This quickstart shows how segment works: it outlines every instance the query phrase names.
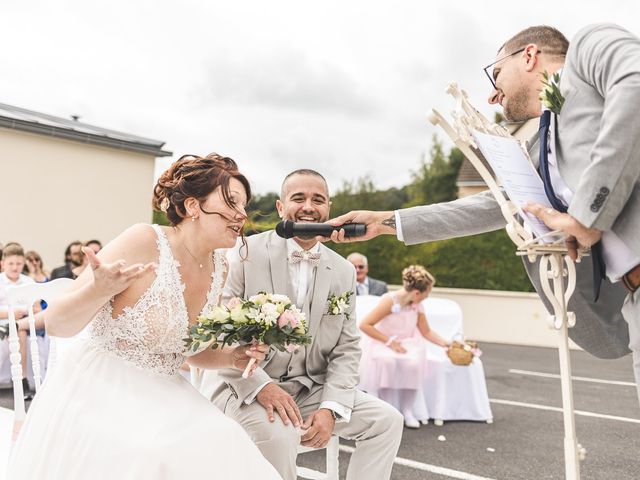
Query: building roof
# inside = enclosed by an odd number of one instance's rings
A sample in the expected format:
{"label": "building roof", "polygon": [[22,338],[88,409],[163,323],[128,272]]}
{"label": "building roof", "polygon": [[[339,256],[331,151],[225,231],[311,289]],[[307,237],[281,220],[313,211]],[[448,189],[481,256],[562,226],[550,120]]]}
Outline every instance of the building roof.
{"label": "building roof", "polygon": [[0,127],[75,141],[90,144],[147,154],[157,157],[171,156],[172,152],[163,150],[164,142],[141,137],[126,133],[99,127],[75,120],[50,115],[0,103]]}

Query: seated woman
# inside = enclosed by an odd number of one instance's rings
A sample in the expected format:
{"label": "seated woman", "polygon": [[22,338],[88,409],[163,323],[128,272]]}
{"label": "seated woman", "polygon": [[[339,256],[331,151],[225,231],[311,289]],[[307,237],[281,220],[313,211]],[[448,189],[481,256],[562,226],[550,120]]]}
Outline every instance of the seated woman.
{"label": "seated woman", "polygon": [[388,402],[400,410],[405,419],[405,426],[412,428],[419,428],[420,422],[427,423],[428,417],[423,396],[417,394],[422,392],[423,375],[426,361],[424,338],[447,349],[450,345],[429,327],[421,302],[428,297],[435,282],[434,278],[423,266],[411,265],[402,271],[403,289],[384,295],[377,306],[362,320],[359,327],[371,340],[363,342],[363,351],[360,367],[360,388]]}

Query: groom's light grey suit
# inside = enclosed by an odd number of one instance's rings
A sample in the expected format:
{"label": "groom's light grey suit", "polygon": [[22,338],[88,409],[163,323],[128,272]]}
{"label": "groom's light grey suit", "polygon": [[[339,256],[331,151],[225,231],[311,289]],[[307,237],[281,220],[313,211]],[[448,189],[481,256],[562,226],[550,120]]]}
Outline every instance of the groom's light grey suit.
{"label": "groom's light grey suit", "polygon": [[[635,255],[640,255],[640,117],[637,110],[640,105],[640,40],[622,28],[608,24],[599,24],[582,29],[571,42],[562,72],[561,89],[565,102],[557,118],[556,159],[562,179],[574,193],[568,212],[585,226],[615,233]],[[591,257],[578,264],[578,286],[568,306],[577,314],[577,325],[568,331],[572,339],[587,351],[601,358],[616,358],[629,352],[627,345],[634,352],[636,381],[640,382],[640,345],[640,290],[629,296],[620,283],[612,284],[607,281],[603,285],[598,304],[592,302]],[[404,241],[409,244],[475,234],[503,228],[505,223],[497,203],[489,191],[444,204],[416,207],[399,211],[401,229]],[[525,262],[530,278],[539,292],[537,266]],[[530,156],[537,162],[537,138]]]}
{"label": "groom's light grey suit", "polygon": [[[357,390],[360,355],[359,336],[355,321],[355,272],[351,263],[323,245],[319,245],[321,256],[308,288],[304,305],[298,305],[305,313],[314,343],[291,354],[272,349],[264,363],[249,379],[242,379],[239,371],[221,370],[221,376],[225,383],[219,383],[211,398],[218,407],[244,427],[265,456],[286,480],[294,480],[296,452],[301,436],[291,425],[285,426],[277,415],[274,424],[268,421],[265,409],[256,401],[251,399],[256,390],[266,382],[275,382],[293,396],[304,418],[318,409],[323,402],[335,402],[352,411],[349,421],[337,421],[333,432],[343,438],[356,439],[356,450],[350,460],[347,479],[379,478],[389,478],[394,459],[401,439],[403,418],[394,408],[376,398]],[[293,299],[293,279],[289,279],[287,241],[270,231],[247,238],[248,248],[247,260],[242,261],[237,248],[229,252],[229,271],[222,301],[234,296],[246,298],[260,292],[286,294]],[[340,295],[346,291],[353,291],[348,315],[327,314],[327,301],[330,295]],[[206,373],[200,391],[207,391],[207,383],[216,382],[212,374]]]}

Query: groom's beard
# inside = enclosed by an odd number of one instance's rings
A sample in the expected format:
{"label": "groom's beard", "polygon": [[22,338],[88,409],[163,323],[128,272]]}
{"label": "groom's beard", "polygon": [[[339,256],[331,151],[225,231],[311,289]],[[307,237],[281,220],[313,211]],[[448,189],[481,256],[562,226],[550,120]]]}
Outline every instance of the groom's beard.
{"label": "groom's beard", "polygon": [[504,109],[504,115],[506,119],[512,122],[522,122],[532,118],[528,111],[528,106],[529,92],[525,86],[521,86],[513,95],[509,97]]}

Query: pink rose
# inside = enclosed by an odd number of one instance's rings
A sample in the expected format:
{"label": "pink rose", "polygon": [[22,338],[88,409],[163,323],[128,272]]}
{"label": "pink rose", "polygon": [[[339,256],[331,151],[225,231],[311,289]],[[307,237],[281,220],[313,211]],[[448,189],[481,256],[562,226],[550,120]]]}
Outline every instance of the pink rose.
{"label": "pink rose", "polygon": [[226,306],[227,306],[228,309],[231,309],[241,304],[242,302],[240,298],[238,297],[234,297],[230,299]]}
{"label": "pink rose", "polygon": [[285,310],[278,319],[278,324],[279,328],[283,328],[284,326],[289,325],[295,329],[299,322],[299,318],[295,313],[290,310]]}
{"label": "pink rose", "polygon": [[286,349],[288,353],[292,353],[297,350],[298,350],[299,346],[300,345],[294,344],[287,344],[286,346],[285,344],[285,349]]}

